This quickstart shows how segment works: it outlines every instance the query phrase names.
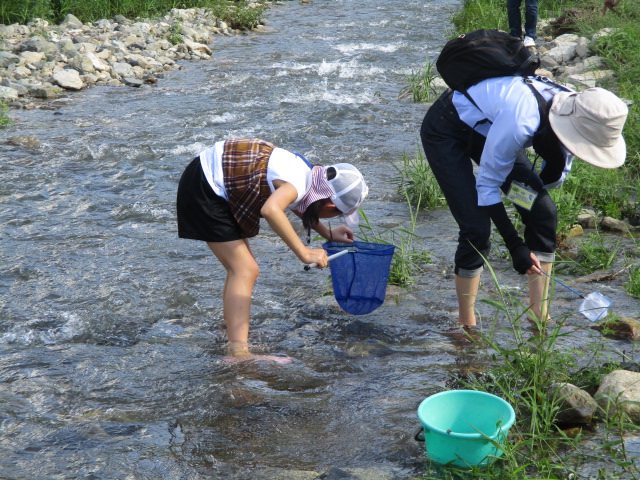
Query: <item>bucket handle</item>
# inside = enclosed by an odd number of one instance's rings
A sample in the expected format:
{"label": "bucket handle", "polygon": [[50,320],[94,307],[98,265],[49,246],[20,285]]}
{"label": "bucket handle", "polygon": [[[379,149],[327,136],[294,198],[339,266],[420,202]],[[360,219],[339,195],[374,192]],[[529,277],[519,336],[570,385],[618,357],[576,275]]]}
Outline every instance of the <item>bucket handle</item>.
{"label": "bucket handle", "polygon": [[424,442],[425,440],[424,434],[425,432],[428,433],[428,430],[425,430],[423,426],[421,426],[416,432],[414,435],[414,439],[419,442]]}

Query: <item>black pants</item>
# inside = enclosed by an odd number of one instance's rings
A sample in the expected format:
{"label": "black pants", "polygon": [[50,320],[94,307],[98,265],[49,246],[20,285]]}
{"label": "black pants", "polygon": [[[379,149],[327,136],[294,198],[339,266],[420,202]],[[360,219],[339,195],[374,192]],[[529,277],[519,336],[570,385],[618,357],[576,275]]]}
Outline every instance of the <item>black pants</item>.
{"label": "black pants", "polygon": [[[463,276],[471,277],[480,273],[483,265],[482,255],[487,256],[490,249],[491,222],[486,209],[479,207],[477,196],[473,162],[479,165],[486,137],[474,131],[460,119],[452,102],[452,92],[448,89],[430,108],[424,118],[420,132],[422,144],[428,161],[460,229],[455,260],[456,271]],[[524,183],[537,192],[538,196],[530,211],[516,206],[525,226],[524,241],[543,263],[553,261],[556,243],[557,209],[539,177],[533,170],[533,165],[522,150],[517,156],[514,166],[501,188],[504,193],[508,191],[512,181]]]}

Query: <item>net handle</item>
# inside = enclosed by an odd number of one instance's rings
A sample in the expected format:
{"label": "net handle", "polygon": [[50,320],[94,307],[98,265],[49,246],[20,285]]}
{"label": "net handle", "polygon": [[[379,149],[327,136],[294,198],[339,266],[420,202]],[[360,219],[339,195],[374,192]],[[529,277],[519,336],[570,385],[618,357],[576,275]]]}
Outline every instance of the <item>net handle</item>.
{"label": "net handle", "polygon": [[553,280],[572,292],[581,298],[585,298],[583,295],[569,287],[561,281],[554,277],[548,274],[544,271],[540,269],[540,272]]}
{"label": "net handle", "polygon": [[[353,250],[347,248],[343,250],[328,257],[327,260],[330,261],[353,251]],[[315,268],[318,264],[314,262],[315,263],[307,264],[303,267],[305,271],[309,271],[311,268]]]}

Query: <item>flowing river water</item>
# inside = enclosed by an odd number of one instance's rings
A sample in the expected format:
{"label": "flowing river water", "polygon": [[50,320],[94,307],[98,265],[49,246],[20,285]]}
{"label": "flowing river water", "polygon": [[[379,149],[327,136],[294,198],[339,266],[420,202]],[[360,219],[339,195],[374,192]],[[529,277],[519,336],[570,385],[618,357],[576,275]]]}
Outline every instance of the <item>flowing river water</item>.
{"label": "flowing river water", "polygon": [[[258,351],[287,354],[295,360],[289,366],[264,363],[228,364],[223,361],[225,338],[221,323],[223,270],[203,243],[177,239],[174,210],[176,184],[187,162],[214,141],[233,136],[257,136],[304,155],[313,163],[352,162],[363,171],[371,190],[363,209],[376,228],[411,228],[407,205],[396,193],[394,164],[417,153],[419,126],[427,106],[398,98],[409,76],[442,48],[457,0],[316,0],[309,3],[285,2],[268,10],[266,32],[213,39],[214,61],[187,63],[152,86],[138,89],[95,87],[52,103],[55,108],[10,112],[16,123],[0,132],[3,136],[32,135],[42,142],[38,149],[0,144],[0,294],[0,477],[10,479],[311,479],[335,467],[372,479],[411,479],[425,471],[424,445],[414,441],[420,400],[447,387],[452,377],[478,364],[475,351],[449,335],[457,314],[451,271],[457,227],[446,209],[422,212],[417,219],[414,247],[431,253],[432,261],[409,288],[388,288],[386,303],[372,314],[354,317],[341,311],[330,293],[329,271],[306,271],[266,225],[251,244],[262,268],[253,303],[251,339]],[[556,316],[567,318],[567,328],[582,332],[566,343],[578,348],[600,337],[576,313],[578,302],[571,292],[557,291]],[[598,287],[616,301],[616,314],[638,317],[638,303],[625,295],[620,281]],[[524,285],[505,259],[497,258],[495,272],[503,288],[518,294]],[[487,296],[498,295],[488,276],[482,290]],[[490,320],[495,311],[480,302],[481,313]],[[610,346],[630,351],[628,343]]]}

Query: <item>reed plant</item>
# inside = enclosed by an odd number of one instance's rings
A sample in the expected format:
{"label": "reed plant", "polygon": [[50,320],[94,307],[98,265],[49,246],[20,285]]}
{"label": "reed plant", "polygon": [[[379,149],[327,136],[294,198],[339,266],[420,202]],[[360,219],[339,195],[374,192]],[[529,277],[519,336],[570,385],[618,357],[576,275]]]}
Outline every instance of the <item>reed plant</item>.
{"label": "reed plant", "polygon": [[389,275],[388,283],[392,285],[407,286],[414,283],[417,275],[422,272],[426,264],[431,263],[431,254],[425,250],[419,250],[416,245],[418,238],[415,231],[420,203],[420,199],[417,206],[413,207],[407,196],[406,200],[409,209],[410,223],[409,228],[400,227],[388,228],[375,227],[370,221],[363,209],[358,209],[363,220],[363,224],[359,225],[360,236],[364,242],[391,244],[396,247],[394,253]]}
{"label": "reed plant", "polygon": [[581,239],[578,243],[577,250],[575,258],[567,258],[558,263],[558,271],[566,271],[573,275],[587,275],[600,270],[606,270],[612,267],[620,252],[621,248],[621,243],[619,239],[613,238],[613,239],[600,235],[597,230],[595,233],[591,233]]}
{"label": "reed plant", "polygon": [[398,174],[395,180],[397,187],[397,191],[401,196],[406,198],[409,205],[415,208],[432,208],[446,205],[446,201],[434,175],[423,153],[422,148],[418,144],[416,155],[410,156],[404,153],[400,165],[393,164]]}
{"label": "reed plant", "polygon": [[436,70],[428,57],[427,58],[424,66],[416,70],[412,70],[411,74],[407,75],[408,86],[401,90],[399,97],[402,98],[410,96],[414,102],[430,102],[437,93],[434,82],[438,75]]}
{"label": "reed plant", "polygon": [[625,285],[626,290],[629,295],[635,298],[640,298],[640,265],[636,265],[629,270],[629,277]]}

